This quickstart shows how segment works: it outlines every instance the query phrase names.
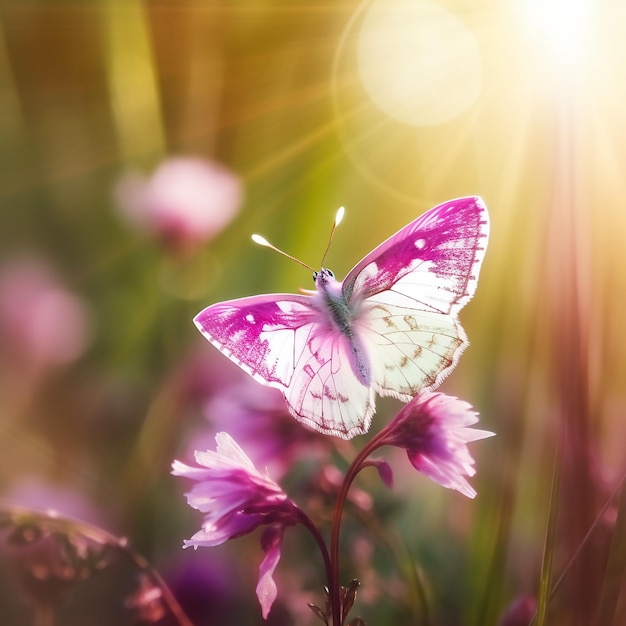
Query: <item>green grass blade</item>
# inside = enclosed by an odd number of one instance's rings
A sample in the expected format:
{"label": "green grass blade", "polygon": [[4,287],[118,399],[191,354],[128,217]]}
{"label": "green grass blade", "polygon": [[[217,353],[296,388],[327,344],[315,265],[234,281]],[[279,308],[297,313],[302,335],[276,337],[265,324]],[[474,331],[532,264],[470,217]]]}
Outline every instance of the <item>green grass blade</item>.
{"label": "green grass blade", "polygon": [[558,506],[561,472],[561,445],[559,440],[556,450],[550,499],[549,515],[543,554],[538,597],[538,604],[536,616],[532,623],[533,626],[544,626],[547,609],[550,598],[550,589],[552,574],[552,569],[558,514]]}

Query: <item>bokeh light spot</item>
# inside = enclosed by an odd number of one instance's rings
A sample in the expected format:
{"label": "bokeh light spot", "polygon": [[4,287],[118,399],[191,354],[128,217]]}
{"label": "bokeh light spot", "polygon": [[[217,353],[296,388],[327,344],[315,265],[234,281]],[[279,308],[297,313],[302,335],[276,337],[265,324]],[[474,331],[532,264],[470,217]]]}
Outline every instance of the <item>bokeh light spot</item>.
{"label": "bokeh light spot", "polygon": [[459,116],[475,102],[482,90],[482,63],[476,42],[472,34],[459,18],[435,3],[419,0],[374,0],[364,16],[358,40],[358,67],[363,86],[375,105],[388,115],[400,121],[417,126],[430,126],[445,123]]}

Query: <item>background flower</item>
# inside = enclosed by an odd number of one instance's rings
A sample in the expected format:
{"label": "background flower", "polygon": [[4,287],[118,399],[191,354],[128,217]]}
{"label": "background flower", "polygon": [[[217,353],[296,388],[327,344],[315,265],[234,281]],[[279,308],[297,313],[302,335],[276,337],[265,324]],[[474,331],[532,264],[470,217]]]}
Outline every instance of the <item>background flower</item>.
{"label": "background flower", "polygon": [[203,411],[210,425],[219,430],[227,428],[246,449],[257,465],[269,468],[273,476],[281,477],[299,461],[307,459],[316,459],[319,463],[327,456],[333,443],[326,437],[298,422],[289,412],[284,398],[278,390],[261,385],[242,372],[236,383],[225,387],[218,393],[209,398],[204,406]]}
{"label": "background flower", "polygon": [[173,157],[161,163],[148,180],[138,173],[128,173],[117,183],[116,194],[121,212],[134,225],[160,238],[175,249],[185,249],[210,240],[230,223],[239,210],[242,200],[242,185],[240,180],[223,165],[197,158]]}
{"label": "background flower", "polygon": [[85,350],[90,340],[90,320],[86,304],[65,286],[60,278],[50,267],[39,260],[23,258],[6,263],[0,270],[0,339],[4,354],[20,366],[40,370],[69,364],[79,358]]}

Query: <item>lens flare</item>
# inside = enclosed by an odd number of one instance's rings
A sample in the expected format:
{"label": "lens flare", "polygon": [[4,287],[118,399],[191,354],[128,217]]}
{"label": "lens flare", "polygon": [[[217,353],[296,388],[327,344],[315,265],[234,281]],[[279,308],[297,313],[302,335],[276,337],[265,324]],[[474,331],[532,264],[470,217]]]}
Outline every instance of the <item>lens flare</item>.
{"label": "lens flare", "polygon": [[421,0],[374,0],[364,16],[358,40],[358,65],[362,84],[374,104],[392,118],[416,126],[432,126],[452,120],[468,109],[480,95],[482,88],[482,62],[476,42],[472,34],[459,18],[435,3]]}

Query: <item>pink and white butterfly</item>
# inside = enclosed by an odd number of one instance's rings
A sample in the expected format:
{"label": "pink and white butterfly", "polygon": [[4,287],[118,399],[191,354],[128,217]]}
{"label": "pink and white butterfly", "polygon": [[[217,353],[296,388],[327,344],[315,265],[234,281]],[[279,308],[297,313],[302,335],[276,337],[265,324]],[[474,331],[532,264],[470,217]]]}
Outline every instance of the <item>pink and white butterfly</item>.
{"label": "pink and white butterfly", "polygon": [[348,439],[368,431],[375,408],[375,393],[409,401],[419,390],[436,388],[455,366],[468,343],[466,335],[457,318],[458,311],[473,297],[488,240],[489,224],[487,209],[480,197],[465,197],[448,201],[433,208],[404,227],[369,253],[339,283],[329,269],[322,268],[314,274],[316,289],[311,295],[279,294],[258,295],[214,304],[201,311],[193,320],[201,333],[222,352],[260,383],[281,390],[290,411],[297,420],[323,433]]}

